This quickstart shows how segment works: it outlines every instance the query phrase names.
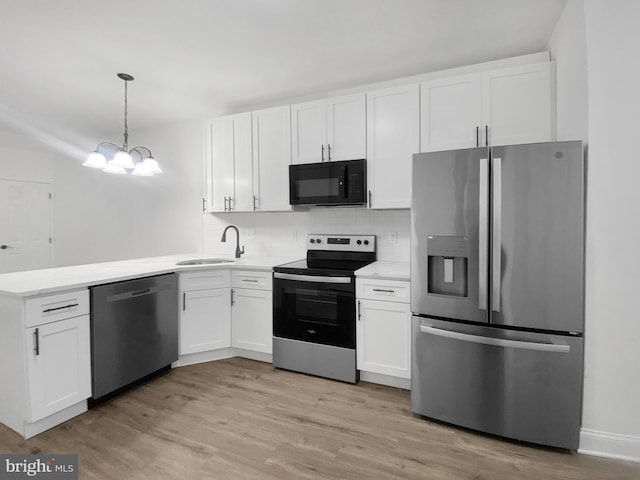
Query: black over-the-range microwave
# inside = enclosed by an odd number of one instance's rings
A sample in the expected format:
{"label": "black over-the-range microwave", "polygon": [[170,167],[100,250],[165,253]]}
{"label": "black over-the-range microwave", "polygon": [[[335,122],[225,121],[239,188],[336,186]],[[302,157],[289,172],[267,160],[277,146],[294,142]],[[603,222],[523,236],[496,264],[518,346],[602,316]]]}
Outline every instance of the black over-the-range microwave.
{"label": "black over-the-range microwave", "polygon": [[366,159],[290,165],[289,172],[290,205],[315,205],[319,206],[340,205],[351,205],[366,204]]}

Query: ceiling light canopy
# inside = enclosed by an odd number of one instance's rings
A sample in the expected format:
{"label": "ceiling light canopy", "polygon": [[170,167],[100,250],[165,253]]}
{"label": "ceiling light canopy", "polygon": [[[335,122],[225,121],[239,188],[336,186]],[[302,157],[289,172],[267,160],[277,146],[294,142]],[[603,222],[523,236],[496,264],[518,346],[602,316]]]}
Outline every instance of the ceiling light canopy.
{"label": "ceiling light canopy", "polygon": [[96,147],[95,151],[91,153],[83,165],[91,168],[99,168],[108,173],[123,174],[130,174],[138,176],[151,176],[162,171],[159,167],[158,163],[154,158],[149,148],[141,146],[137,146],[130,149],[128,147],[128,125],[127,121],[128,109],[127,85],[129,81],[133,81],[134,77],[125,73],[118,73],[117,76],[124,81],[125,85],[124,106],[124,141],[122,147],[110,142],[102,142]]}

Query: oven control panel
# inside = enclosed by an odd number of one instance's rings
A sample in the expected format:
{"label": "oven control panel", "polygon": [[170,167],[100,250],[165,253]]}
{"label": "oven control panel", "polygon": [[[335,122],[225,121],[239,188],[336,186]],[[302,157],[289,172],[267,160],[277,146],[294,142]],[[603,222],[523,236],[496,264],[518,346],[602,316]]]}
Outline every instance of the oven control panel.
{"label": "oven control panel", "polygon": [[341,235],[337,234],[333,235],[321,234],[308,234],[306,244],[307,250],[351,251],[352,252],[376,252],[376,239],[375,235],[362,235],[358,234],[350,235]]}

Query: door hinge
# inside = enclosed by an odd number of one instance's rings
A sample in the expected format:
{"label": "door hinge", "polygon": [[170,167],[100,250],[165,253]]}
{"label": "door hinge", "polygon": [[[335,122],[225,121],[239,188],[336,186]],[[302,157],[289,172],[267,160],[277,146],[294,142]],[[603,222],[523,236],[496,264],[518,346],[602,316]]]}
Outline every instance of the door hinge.
{"label": "door hinge", "polygon": [[48,196],[48,197],[51,201],[52,197],[52,193],[49,193]]}
{"label": "door hinge", "polygon": [[230,294],[230,303],[232,307],[234,304],[234,289],[231,289]]}
{"label": "door hinge", "polygon": [[52,244],[52,237],[49,237],[49,243]]}

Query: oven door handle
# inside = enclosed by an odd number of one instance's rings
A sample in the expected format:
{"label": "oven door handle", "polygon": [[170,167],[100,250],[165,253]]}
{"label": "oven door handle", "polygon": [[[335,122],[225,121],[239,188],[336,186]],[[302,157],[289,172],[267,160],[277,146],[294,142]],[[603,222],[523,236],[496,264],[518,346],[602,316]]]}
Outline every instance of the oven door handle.
{"label": "oven door handle", "polygon": [[283,273],[274,272],[274,278],[279,279],[318,283],[339,284],[348,284],[352,282],[352,277],[335,277],[325,276],[303,275]]}

